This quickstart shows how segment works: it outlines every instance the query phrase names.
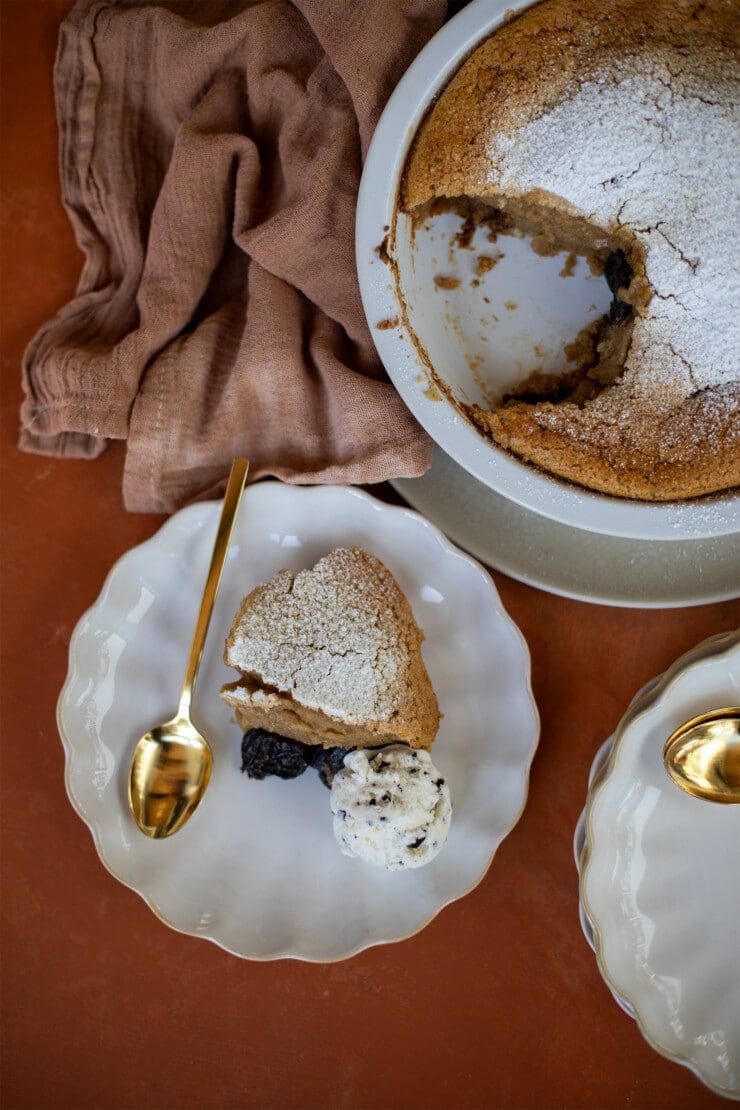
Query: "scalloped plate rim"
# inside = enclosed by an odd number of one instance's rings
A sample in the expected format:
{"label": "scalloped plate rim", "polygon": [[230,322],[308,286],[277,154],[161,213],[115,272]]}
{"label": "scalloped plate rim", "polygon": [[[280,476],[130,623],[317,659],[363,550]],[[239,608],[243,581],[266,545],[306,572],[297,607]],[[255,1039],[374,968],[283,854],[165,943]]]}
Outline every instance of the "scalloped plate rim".
{"label": "scalloped plate rim", "polygon": [[740,632],[731,630],[709,637],[682,655],[661,674],[648,683],[634,698],[611,738],[611,744],[599,767],[583,811],[584,838],[579,871],[579,902],[592,931],[593,949],[601,975],[617,1002],[635,1021],[645,1041],[662,1056],[689,1069],[707,1088],[727,1099],[740,1101],[740,1088],[731,1090],[718,1084],[707,1074],[699,1062],[684,1052],[675,1051],[663,1043],[643,1015],[633,992],[617,981],[619,977],[607,963],[604,953],[603,925],[599,925],[587,892],[590,869],[594,866],[595,838],[591,816],[615,770],[624,738],[635,725],[661,702],[669,698],[671,690],[689,670],[702,665],[705,661],[727,653],[740,646]]}

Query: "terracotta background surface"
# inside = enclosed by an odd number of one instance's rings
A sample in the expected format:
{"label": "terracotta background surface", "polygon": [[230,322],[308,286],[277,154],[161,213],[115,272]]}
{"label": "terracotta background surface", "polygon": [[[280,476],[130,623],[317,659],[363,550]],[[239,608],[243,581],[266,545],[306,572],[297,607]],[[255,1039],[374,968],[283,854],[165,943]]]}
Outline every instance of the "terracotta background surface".
{"label": "terracotta background surface", "polygon": [[657,1054],[612,999],[578,926],[576,877],[571,844],[592,757],[639,688],[702,638],[740,623],[737,603],[666,610],[618,610],[559,598],[493,573],[505,606],[528,640],[542,728],[526,810],[477,890],[447,908],[416,937],[332,965],[240,961],[207,942],[177,934],[161,923],[138,896],[114,880],[99,861],[91,836],[68,802],[54,707],[66,673],[68,642],[76,621],[95,599],[114,560],[158,529],[163,518],[126,514],[120,496],[123,452],[115,446],[96,462],[55,461],[21,454],[16,447],[22,351],[35,330],[71,295],[81,262],[58,196],[51,75],[58,25],[71,5],[63,0],[12,0],[2,3],[2,605],[2,930],[2,1103],[4,1107],[312,1107],[363,1108],[420,1107],[703,1107],[724,1105],[685,1069]]}

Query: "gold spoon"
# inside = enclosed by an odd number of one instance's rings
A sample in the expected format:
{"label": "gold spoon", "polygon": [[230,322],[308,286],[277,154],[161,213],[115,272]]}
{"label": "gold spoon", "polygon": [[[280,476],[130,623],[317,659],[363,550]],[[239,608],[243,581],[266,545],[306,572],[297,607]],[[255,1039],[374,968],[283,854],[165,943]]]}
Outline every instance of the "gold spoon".
{"label": "gold spoon", "polygon": [[740,803],[740,708],[722,708],[689,720],[673,732],[664,745],[663,757],[666,768],[673,781],[692,795],[707,800],[724,803]]}
{"label": "gold spoon", "polygon": [[212,749],[191,721],[191,702],[215,599],[227,553],[230,539],[249,468],[247,459],[237,458],[233,463],[224,498],[212,555],[186,668],[177,714],[173,719],[153,727],[140,738],[134,751],[129,780],[129,805],[139,828],[150,838],[164,838],[178,831],[189,819],[199,804],[209,782],[212,764]]}

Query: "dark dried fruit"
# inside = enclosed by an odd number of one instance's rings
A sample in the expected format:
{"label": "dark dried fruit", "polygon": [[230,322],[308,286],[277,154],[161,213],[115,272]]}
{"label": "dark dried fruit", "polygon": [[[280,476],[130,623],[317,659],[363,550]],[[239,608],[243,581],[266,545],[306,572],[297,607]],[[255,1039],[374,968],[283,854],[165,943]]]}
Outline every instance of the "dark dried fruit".
{"label": "dark dried fruit", "polygon": [[618,249],[610,254],[606,259],[604,273],[609,288],[612,293],[613,297],[608,316],[609,321],[618,323],[623,322],[632,316],[632,306],[619,297],[620,289],[628,289],[633,277],[633,270],[622,250]]}
{"label": "dark dried fruit", "polygon": [[347,752],[354,749],[338,746],[330,748],[319,748],[315,753],[310,764],[316,769],[323,784],[330,788],[332,784],[334,776],[342,769]]}
{"label": "dark dried fruit", "polygon": [[244,734],[241,745],[242,763],[241,770],[251,778],[262,779],[268,776],[276,776],[286,780],[300,776],[306,769],[310,762],[309,746],[255,727]]}

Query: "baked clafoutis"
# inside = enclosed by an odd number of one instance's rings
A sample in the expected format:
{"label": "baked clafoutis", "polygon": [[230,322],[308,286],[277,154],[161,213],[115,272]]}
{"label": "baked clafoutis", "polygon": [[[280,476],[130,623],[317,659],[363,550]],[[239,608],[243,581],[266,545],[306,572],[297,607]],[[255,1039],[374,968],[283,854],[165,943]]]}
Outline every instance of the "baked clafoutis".
{"label": "baked clafoutis", "polygon": [[398,207],[421,222],[445,205],[458,209],[469,222],[487,222],[495,235],[510,231],[531,235],[534,248],[547,254],[563,250],[584,256],[605,275],[614,296],[609,312],[573,344],[580,354],[574,369],[559,377],[533,374],[493,406],[469,406],[465,413],[495,445],[547,472],[601,493],[646,501],[689,499],[736,488],[740,483],[740,344],[738,272],[738,5],[736,0],[609,0],[542,0],[500,27],[473,50],[432,103],[412,143],[402,177]]}

